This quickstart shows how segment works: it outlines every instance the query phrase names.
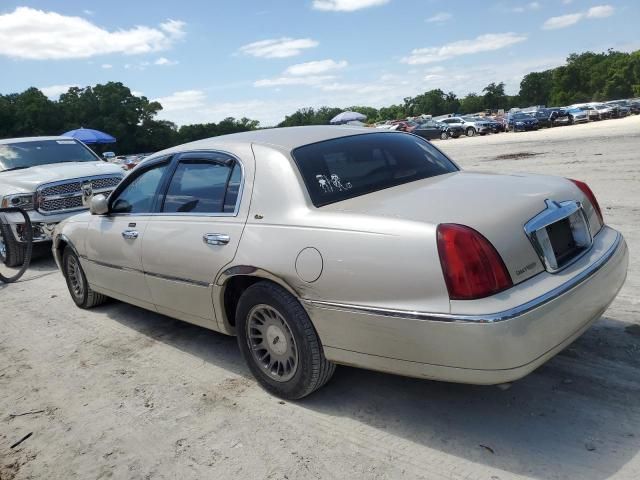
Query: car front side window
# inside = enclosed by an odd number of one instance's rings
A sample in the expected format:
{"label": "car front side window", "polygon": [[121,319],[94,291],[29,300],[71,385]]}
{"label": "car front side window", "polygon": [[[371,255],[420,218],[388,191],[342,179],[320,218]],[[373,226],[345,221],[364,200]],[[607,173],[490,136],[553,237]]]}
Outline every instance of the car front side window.
{"label": "car front side window", "polygon": [[168,163],[161,163],[150,168],[138,175],[130,182],[129,182],[113,201],[111,209],[111,213],[116,213],[139,214],[152,212],[154,204],[160,184]]}
{"label": "car front side window", "polygon": [[235,161],[216,161],[197,159],[180,161],[169,184],[162,208],[162,213],[200,213],[209,214],[230,213],[234,211],[241,179],[241,170]]}

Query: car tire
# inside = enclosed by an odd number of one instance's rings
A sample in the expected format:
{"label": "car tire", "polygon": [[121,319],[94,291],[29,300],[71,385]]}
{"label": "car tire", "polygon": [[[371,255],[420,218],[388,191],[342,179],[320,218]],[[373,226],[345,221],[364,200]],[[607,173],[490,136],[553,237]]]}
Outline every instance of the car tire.
{"label": "car tire", "polygon": [[78,307],[85,309],[93,308],[105,302],[109,297],[91,290],[77,255],[70,247],[66,247],[63,253],[62,264],[62,271],[72,298]]}
{"label": "car tire", "polygon": [[568,123],[569,125],[573,125],[574,123],[574,117],[572,116],[567,117],[569,118]]}
{"label": "car tire", "polygon": [[290,400],[300,399],[310,394],[327,383],[335,371],[335,365],[325,358],[321,342],[308,315],[296,298],[283,288],[268,281],[261,281],[247,288],[240,297],[236,311],[236,327],[238,344],[243,357],[252,373],[264,389],[279,397]]}
{"label": "car tire", "polygon": [[4,263],[7,267],[18,267],[24,264],[26,249],[27,246],[17,241],[14,236],[11,228],[8,224],[0,223],[0,262]]}
{"label": "car tire", "polygon": [[449,134],[445,131],[442,131],[440,134],[440,139],[443,140],[447,140],[449,138]]}
{"label": "car tire", "polygon": [[474,136],[476,132],[474,128],[472,127],[468,127],[465,132],[467,137],[472,137]]}

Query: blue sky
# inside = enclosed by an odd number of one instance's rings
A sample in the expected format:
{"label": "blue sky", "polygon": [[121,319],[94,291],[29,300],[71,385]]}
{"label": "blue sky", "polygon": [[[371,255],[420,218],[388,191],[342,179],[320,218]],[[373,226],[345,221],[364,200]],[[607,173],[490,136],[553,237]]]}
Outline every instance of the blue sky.
{"label": "blue sky", "polygon": [[119,80],[138,93],[160,101],[165,108],[160,116],[180,124],[221,120],[227,116],[248,116],[271,126],[301,106],[387,105],[435,87],[461,95],[480,90],[491,81],[506,81],[508,91],[515,94],[523,74],[560,65],[569,53],[612,48],[628,51],[640,48],[637,23],[640,18],[640,3],[635,0],[485,0],[481,2],[449,2],[438,0],[268,0],[153,2],[145,0],[76,1],[3,1],[0,10],[0,93],[11,93],[36,85],[54,99],[70,85],[84,86]]}

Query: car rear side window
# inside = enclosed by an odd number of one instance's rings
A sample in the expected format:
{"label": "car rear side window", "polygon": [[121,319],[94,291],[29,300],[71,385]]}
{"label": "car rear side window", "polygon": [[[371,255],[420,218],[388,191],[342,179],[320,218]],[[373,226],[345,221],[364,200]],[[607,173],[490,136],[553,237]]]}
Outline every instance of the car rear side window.
{"label": "car rear side window", "polygon": [[[162,210],[165,213],[221,213],[227,211],[229,203],[225,200],[228,187],[232,180],[235,164],[213,162],[205,160],[187,160],[179,163],[169,185]],[[234,196],[232,212],[235,207],[235,198],[237,198],[237,189],[230,196]],[[240,183],[236,174],[235,182]]]}
{"label": "car rear side window", "polygon": [[339,138],[299,147],[291,153],[302,175],[313,204],[318,207],[402,184],[456,171],[457,167],[442,153],[426,141],[416,136],[402,133],[372,133]]}

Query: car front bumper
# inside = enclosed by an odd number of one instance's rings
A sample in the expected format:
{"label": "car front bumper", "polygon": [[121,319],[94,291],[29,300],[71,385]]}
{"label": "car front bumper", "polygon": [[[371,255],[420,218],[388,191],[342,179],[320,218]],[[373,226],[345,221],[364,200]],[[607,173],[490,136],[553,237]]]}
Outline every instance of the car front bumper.
{"label": "car front bumper", "polygon": [[[50,215],[44,215],[36,211],[26,211],[32,223],[33,229],[33,242],[47,242],[52,240],[52,235],[56,225],[65,219],[77,214],[84,212],[82,211],[75,211],[67,213],[62,213]],[[12,213],[3,215],[11,228],[15,240],[21,242],[25,242],[25,228],[24,219],[20,213]]]}
{"label": "car front bumper", "polygon": [[[586,331],[605,311],[625,281],[628,262],[628,249],[620,233],[606,227],[597,236],[591,249],[587,254],[560,275],[542,273],[498,295],[507,305],[517,299],[519,303],[497,313],[462,313],[434,314],[419,312],[401,312],[310,300],[305,300],[305,305],[323,343],[326,357],[333,362],[408,376],[472,384],[494,384],[512,381],[525,376],[565,348]],[[452,306],[457,311],[489,310],[496,303],[493,298]]]}

